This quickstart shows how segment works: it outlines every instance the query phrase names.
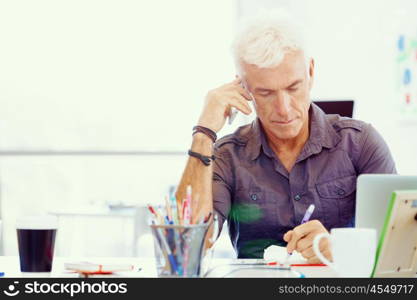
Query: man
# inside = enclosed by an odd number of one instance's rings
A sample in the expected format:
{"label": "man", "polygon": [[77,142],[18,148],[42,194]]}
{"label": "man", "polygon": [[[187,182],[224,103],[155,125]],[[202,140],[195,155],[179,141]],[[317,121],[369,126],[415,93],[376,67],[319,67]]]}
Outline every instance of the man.
{"label": "man", "polygon": [[[352,226],[354,222],[356,180],[358,175],[365,173],[396,173],[395,165],[386,143],[371,125],[355,120],[334,115],[327,115],[315,105],[311,103],[310,94],[314,78],[314,60],[309,58],[300,33],[288,17],[271,15],[250,22],[235,39],[234,52],[238,76],[234,81],[212,90],[207,95],[205,105],[194,132],[190,155],[177,195],[182,200],[186,184],[193,186],[195,220],[199,219],[201,213],[207,214],[213,205],[222,225],[227,218],[232,242],[240,258],[258,258],[263,256],[263,250],[273,244],[286,246],[289,253],[297,249],[311,264],[319,261],[312,249],[312,241],[317,234],[338,227]],[[215,134],[223,127],[232,107],[247,115],[252,111],[249,102],[253,103],[257,117],[253,123],[239,128],[236,132],[217,141],[214,146]],[[310,204],[315,204],[315,209],[309,222],[299,225]],[[320,247],[324,255],[331,259],[329,244],[324,240]]]}

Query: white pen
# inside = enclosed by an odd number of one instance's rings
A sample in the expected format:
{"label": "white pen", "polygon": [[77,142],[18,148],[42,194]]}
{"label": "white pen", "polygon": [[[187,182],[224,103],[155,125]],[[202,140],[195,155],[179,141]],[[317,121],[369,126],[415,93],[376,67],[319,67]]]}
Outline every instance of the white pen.
{"label": "white pen", "polygon": [[234,120],[235,119],[238,112],[238,110],[236,108],[232,107],[229,114],[228,124],[231,125]]}
{"label": "white pen", "polygon": [[215,214],[214,213],[213,222],[214,222],[213,227],[214,225],[213,230],[212,236],[209,240],[211,244],[212,242],[212,244],[216,241],[218,233],[219,233],[219,225],[218,216]]}
{"label": "white pen", "polygon": [[[228,124],[231,125],[235,118],[236,118],[238,111],[236,108],[232,107],[231,107],[228,120]],[[248,92],[251,97],[251,99],[253,102],[253,104],[255,100],[253,95],[242,83],[242,87]]]}

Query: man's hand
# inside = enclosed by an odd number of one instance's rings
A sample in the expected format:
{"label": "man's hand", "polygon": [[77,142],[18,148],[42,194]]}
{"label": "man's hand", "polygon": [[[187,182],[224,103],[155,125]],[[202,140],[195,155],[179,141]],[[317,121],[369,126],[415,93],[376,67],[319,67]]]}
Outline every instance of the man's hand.
{"label": "man's hand", "polygon": [[206,97],[204,109],[198,121],[198,125],[206,127],[216,132],[220,131],[230,113],[231,108],[233,107],[245,114],[249,115],[252,111],[248,103],[251,99],[251,97],[247,91],[242,87],[240,78],[238,78],[233,81],[217,88],[209,91]]}
{"label": "man's hand", "polygon": [[[287,243],[287,252],[291,253],[295,250],[303,255],[302,256],[308,260],[308,263],[314,264],[315,263],[322,263],[314,253],[313,248],[313,241],[316,235],[323,232],[327,232],[326,228],[322,224],[319,220],[312,220],[296,227],[292,230],[288,231],[283,238]],[[332,260],[332,257],[329,244],[328,239],[324,239],[320,241],[320,251],[327,259]]]}

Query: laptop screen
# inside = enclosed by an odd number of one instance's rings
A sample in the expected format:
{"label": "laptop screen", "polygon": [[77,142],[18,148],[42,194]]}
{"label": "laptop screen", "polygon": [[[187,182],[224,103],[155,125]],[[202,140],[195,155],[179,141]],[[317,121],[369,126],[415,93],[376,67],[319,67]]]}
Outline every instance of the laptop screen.
{"label": "laptop screen", "polygon": [[318,100],[312,102],[314,103],[320,107],[326,114],[339,114],[340,116],[353,118],[354,100]]}

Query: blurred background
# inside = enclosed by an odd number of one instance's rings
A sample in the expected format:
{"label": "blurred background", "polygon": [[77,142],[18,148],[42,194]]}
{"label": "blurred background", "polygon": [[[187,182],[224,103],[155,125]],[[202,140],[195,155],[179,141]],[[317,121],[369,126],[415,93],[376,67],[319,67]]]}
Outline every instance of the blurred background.
{"label": "blurred background", "polygon": [[[230,46],[240,19],[257,13],[260,9],[285,8],[303,25],[316,67],[316,75],[312,98],[324,100],[354,99],[355,103],[354,117],[373,124],[386,140],[394,156],[399,174],[417,175],[417,17],[417,2],[413,0],[313,0],[210,0],[145,1],[87,0],[58,1],[54,0],[0,0],[0,218],[4,221],[0,254],[17,255],[15,220],[19,215],[49,213],[59,216],[60,222],[57,249],[58,255],[107,256],[152,256],[152,241],[146,233],[146,216],[143,206],[147,203],[161,204],[169,186],[178,183],[184,167],[191,138],[191,129],[196,123],[207,91],[232,80],[235,74]],[[234,256],[227,236],[224,232],[215,253],[223,257]],[[245,117],[240,114],[232,126],[226,126],[219,135],[223,135],[252,120],[254,116]]]}

